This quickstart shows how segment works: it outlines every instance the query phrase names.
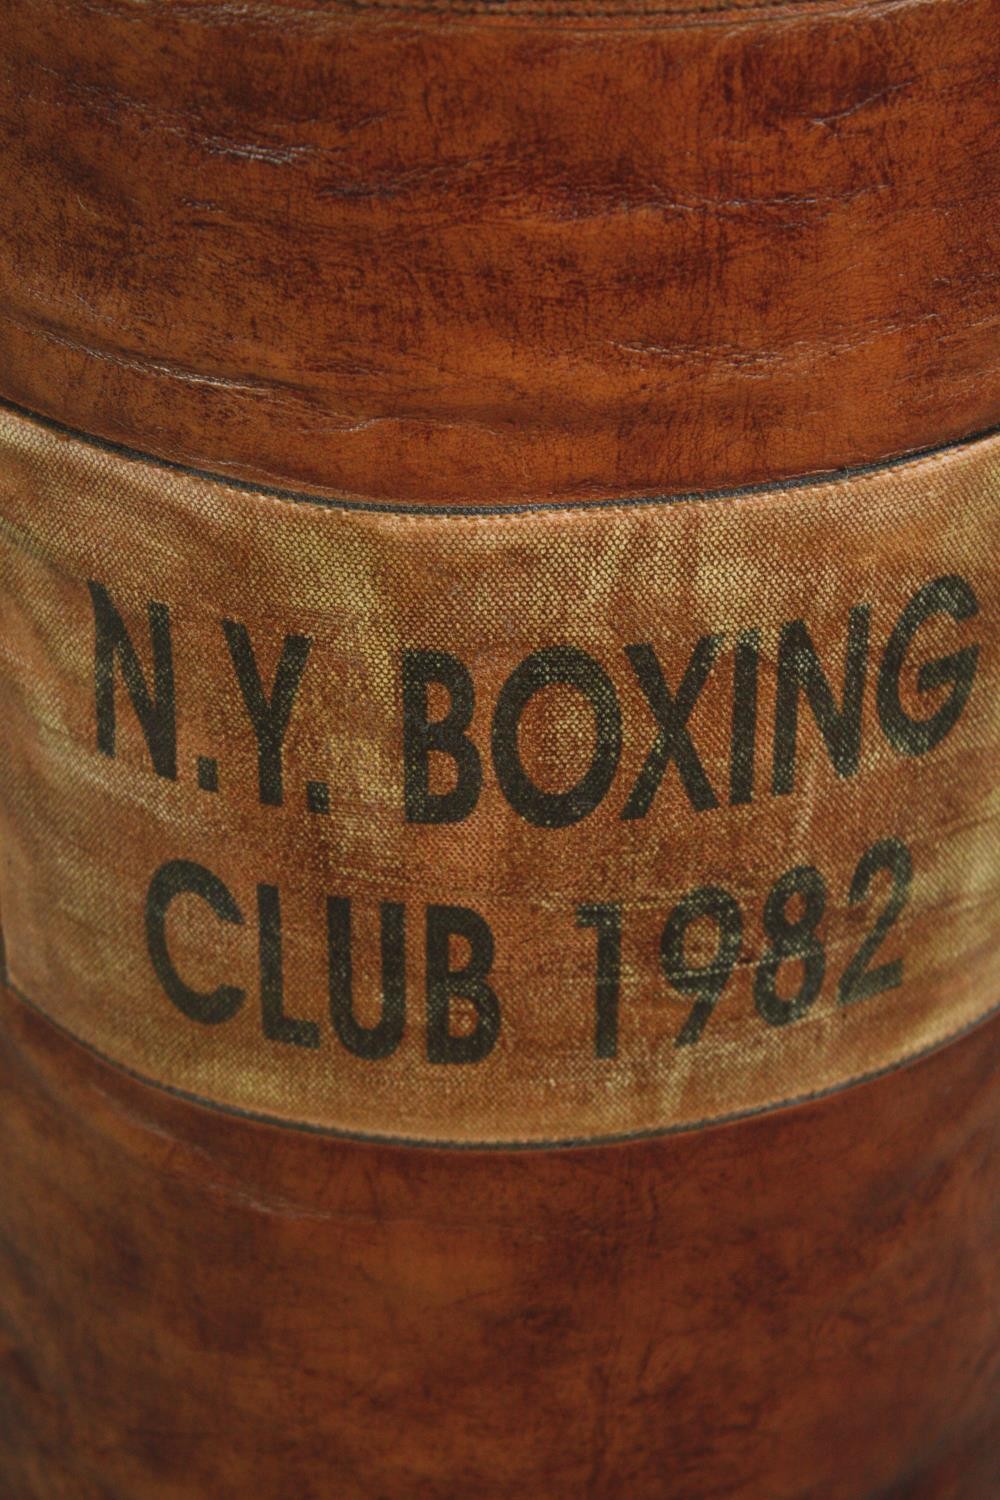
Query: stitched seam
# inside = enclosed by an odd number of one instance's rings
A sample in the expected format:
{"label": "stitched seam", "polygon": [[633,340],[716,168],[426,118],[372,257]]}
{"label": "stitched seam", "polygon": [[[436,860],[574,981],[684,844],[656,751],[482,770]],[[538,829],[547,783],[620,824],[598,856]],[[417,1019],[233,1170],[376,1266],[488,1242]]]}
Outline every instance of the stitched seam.
{"label": "stitched seam", "polygon": [[601,512],[743,499],[850,482],[864,476],[881,474],[950,455],[1000,436],[1000,424],[946,443],[913,450],[875,462],[798,475],[784,479],[711,490],[601,497],[585,499],[522,501],[490,505],[380,501],[339,497],[256,482],[203,469],[148,453],[87,433],[14,403],[0,400],[0,410],[37,424],[47,430],[132,462],[176,473],[242,493],[296,505],[305,505],[342,514],[366,513],[416,521],[442,519],[472,521],[495,520],[562,512]]}
{"label": "stitched seam", "polygon": [[91,1043],[80,1038],[29,997],[7,978],[5,987],[28,1011],[46,1021],[60,1034],[117,1072],[176,1099],[246,1121],[338,1140],[348,1140],[366,1144],[447,1151],[514,1152],[573,1149],[638,1143],[732,1124],[819,1101],[844,1092],[855,1086],[877,1081],[933,1055],[1000,1016],[1000,1002],[993,1005],[976,1018],[926,1046],[905,1053],[891,1063],[871,1071],[855,1074],[823,1089],[784,1098],[729,1113],[668,1126],[590,1136],[529,1140],[458,1140],[397,1136],[358,1131],[296,1120],[247,1109],[211,1099],[152,1078],[117,1061]]}

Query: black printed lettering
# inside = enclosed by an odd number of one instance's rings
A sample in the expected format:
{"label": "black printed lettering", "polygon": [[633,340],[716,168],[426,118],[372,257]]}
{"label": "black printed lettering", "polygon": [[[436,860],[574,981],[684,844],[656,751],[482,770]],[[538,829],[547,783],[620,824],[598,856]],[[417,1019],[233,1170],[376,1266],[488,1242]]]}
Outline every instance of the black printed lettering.
{"label": "black printed lettering", "polygon": [[625,651],[658,725],[657,736],[621,814],[623,820],[639,819],[646,815],[670,761],[676,764],[681,781],[692,807],[699,812],[718,807],[718,799],[710,784],[687,727],[691,714],[722,647],[722,635],[708,635],[701,638],[695,647],[676,694],[672,695],[652,647],[647,644],[627,646]]}
{"label": "black printed lettering", "polygon": [[[413,823],[444,824],[463,821],[475,808],[483,781],[480,754],[467,734],[476,703],[472,679],[464,663],[448,652],[411,649],[404,653],[402,667],[404,783],[404,804],[406,820]],[[456,783],[447,793],[430,792],[430,753],[442,754],[452,759]],[[451,700],[447,714],[441,720],[429,720],[428,687],[433,682],[445,687]]]}
{"label": "black printed lettering", "polygon": [[[570,826],[592,813],[606,794],[616,773],[622,742],[621,714],[613,682],[599,662],[585,652],[567,645],[542,649],[527,657],[508,678],[498,697],[492,724],[492,748],[495,771],[504,795],[517,813],[533,825],[552,829]],[[595,744],[590,766],[574,786],[563,792],[549,792],[536,786],[524,769],[518,746],[518,729],[523,714],[532,697],[551,685],[571,686],[586,698],[593,712],[596,727]]]}
{"label": "black printed lettering", "polygon": [[405,944],[405,909],[401,903],[383,902],[380,908],[381,978],[381,1017],[373,1027],[365,1027],[357,1021],[353,1003],[352,916],[351,902],[348,898],[330,897],[327,901],[327,938],[330,1014],[335,1032],[346,1049],[356,1056],[369,1060],[379,1060],[394,1054],[404,1033],[406,1004]]}
{"label": "black printed lettering", "polygon": [[149,689],[139,658],[121,615],[103,586],[91,579],[88,583],[95,621],[95,690],[97,745],[102,754],[114,758],[116,751],[115,660],[119,663],[126,689],[143,733],[153,766],[158,775],[173,780],[177,778],[177,740],[173,657],[169,610],[164,603],[150,602],[147,610],[153,662],[153,692]]}
{"label": "black printed lettering", "polygon": [[949,686],[952,690],[941,704],[926,718],[915,718],[905,711],[900,698],[900,681],[906,656],[922,624],[941,613],[961,622],[977,616],[980,607],[972,587],[958,575],[942,576],[920,588],[905,607],[891,634],[881,665],[877,693],[878,721],[887,740],[901,755],[921,757],[937,746],[956,725],[968,701],[973,686],[979,658],[979,645],[968,645],[954,653],[922,664],[917,675],[917,690],[924,695]]}
{"label": "black printed lettering", "polygon": [[257,886],[260,996],[263,1033],[268,1039],[309,1049],[317,1049],[321,1040],[317,1022],[290,1017],[284,1009],[283,959],[280,898],[277,886],[261,884]]}
{"label": "black printed lettering", "polygon": [[[426,951],[427,1057],[430,1062],[444,1064],[476,1063],[488,1056],[498,1040],[501,1020],[499,999],[487,980],[494,959],[494,942],[491,930],[483,917],[468,908],[453,906],[429,905],[426,912]],[[475,1026],[471,1031],[455,1035],[452,1029],[452,1001],[457,998],[469,1002],[475,1013]],[[451,966],[451,945],[453,937],[464,941],[468,949],[467,961],[457,969]]]}
{"label": "black printed lettering", "polygon": [[780,635],[772,788],[774,796],[790,794],[794,789],[797,751],[799,698],[804,693],[823,738],[831,761],[838,776],[845,779],[856,775],[860,759],[863,697],[866,682],[871,609],[866,605],[857,605],[850,612],[845,660],[842,706],[838,711],[828,679],[822,670],[811,636],[802,619],[785,623]]}
{"label": "black printed lettering", "polygon": [[230,655],[257,744],[260,803],[279,807],[283,800],[282,749],[292,710],[311,647],[310,637],[290,633],[285,638],[270,697],[265,692],[248,632],[243,624],[226,619],[222,624]]}
{"label": "black printed lettering", "polygon": [[207,1025],[215,1025],[230,1020],[245,1001],[245,990],[232,984],[223,984],[210,991],[196,991],[180,977],[170,957],[166,939],[167,912],[174,899],[180,895],[191,894],[203,900],[221,921],[238,926],[243,925],[243,916],[229,889],[218,877],[201,865],[187,860],[173,860],[161,866],[154,875],[148,888],[145,906],[145,925],[147,948],[154,970],[167,997],[189,1019]]}

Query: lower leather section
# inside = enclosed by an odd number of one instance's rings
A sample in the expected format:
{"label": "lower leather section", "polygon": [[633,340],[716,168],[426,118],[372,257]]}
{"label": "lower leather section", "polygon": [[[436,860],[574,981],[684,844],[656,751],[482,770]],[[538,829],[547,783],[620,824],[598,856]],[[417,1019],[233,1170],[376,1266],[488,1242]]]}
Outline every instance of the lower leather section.
{"label": "lower leather section", "polygon": [[0,1416],[7,1500],[327,1500],[449,1500],[473,1494],[485,1500],[723,1500],[990,1500],[1000,1482],[1000,1023],[993,1021],[920,1063],[817,1103],[724,1127],[647,1142],[528,1153],[446,1151],[346,1142],[229,1118],[140,1084],[97,1060],[4,992],[0,1001]]}

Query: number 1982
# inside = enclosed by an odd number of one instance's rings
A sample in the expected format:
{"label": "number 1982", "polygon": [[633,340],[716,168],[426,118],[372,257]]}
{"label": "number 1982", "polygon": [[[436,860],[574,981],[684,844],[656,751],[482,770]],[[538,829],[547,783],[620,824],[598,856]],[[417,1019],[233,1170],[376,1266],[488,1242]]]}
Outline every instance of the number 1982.
{"label": "number 1982", "polygon": [[[819,928],[828,904],[828,884],[815,865],[798,865],[784,872],[772,885],[763,904],[764,949],[753,965],[753,1001],[760,1018],[771,1027],[784,1027],[803,1017],[817,1000],[827,974],[827,953]],[[692,1001],[691,1009],[674,1040],[677,1047],[698,1043],[737,965],[743,947],[744,915],[738,900],[721,885],[705,885],[687,892],[671,911],[660,934],[660,964],[671,987]],[[851,907],[866,904],[879,875],[889,875],[889,893],[872,917],[866,933],[838,977],[838,1003],[848,1006],[900,985],[904,961],[898,957],[873,965],[873,960],[908,902],[913,876],[912,856],[904,842],[890,836],[871,845],[857,862],[847,895]],[[584,904],[576,909],[577,926],[597,929],[595,1050],[599,1057],[617,1056],[621,955],[621,905],[617,903]],[[715,950],[707,960],[695,964],[688,956],[690,930],[695,923],[708,921],[717,928]],[[778,979],[783,967],[798,962],[797,989],[779,994]]]}

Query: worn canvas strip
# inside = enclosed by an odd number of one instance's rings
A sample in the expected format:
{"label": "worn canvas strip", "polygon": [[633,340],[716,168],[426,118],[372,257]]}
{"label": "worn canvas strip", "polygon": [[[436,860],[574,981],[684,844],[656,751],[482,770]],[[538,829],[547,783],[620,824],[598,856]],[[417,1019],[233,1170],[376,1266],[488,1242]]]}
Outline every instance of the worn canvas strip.
{"label": "worn canvas strip", "polygon": [[582,1141],[691,1127],[815,1095],[894,1067],[969,1028],[1000,1002],[1000,831],[997,589],[1000,440],[992,437],[873,471],[754,493],[478,514],[402,513],[261,490],[139,458],[5,410],[0,416],[0,909],[9,985],[76,1038],[144,1078],[226,1108],[331,1131],[453,1144]]}

